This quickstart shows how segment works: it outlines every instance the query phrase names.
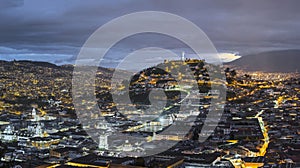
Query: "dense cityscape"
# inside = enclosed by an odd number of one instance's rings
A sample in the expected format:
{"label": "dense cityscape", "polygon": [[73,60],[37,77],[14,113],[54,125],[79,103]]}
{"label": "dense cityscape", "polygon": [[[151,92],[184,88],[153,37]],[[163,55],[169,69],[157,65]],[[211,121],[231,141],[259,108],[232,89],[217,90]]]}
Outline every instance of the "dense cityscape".
{"label": "dense cityscape", "polygon": [[[228,67],[223,68],[225,79],[218,81],[211,81],[207,69],[215,67],[208,65],[202,60],[184,59],[176,61],[169,61],[165,60],[163,69],[148,68],[134,75],[130,81],[120,79],[113,90],[110,82],[114,69],[104,68],[98,68],[94,85],[100,112],[79,114],[74,107],[72,97],[72,86],[73,65],[58,66],[50,63],[25,61],[0,61],[0,67],[1,84],[0,111],[1,167],[8,167],[20,166],[25,167],[154,167],[281,167],[299,167],[300,133],[299,119],[300,107],[300,82],[298,73],[278,73],[248,72]],[[192,82],[188,80],[183,83],[177,83],[176,79],[184,79],[187,69],[183,69],[176,75],[169,73],[176,69],[180,69],[182,65],[190,70],[196,79],[196,87],[189,87]],[[224,108],[219,117],[207,118],[211,107],[220,107]],[[130,103],[115,103],[112,97],[116,96],[122,99],[129,88]],[[161,148],[170,144],[174,144],[167,150],[147,156],[142,155],[154,148]],[[183,127],[188,126],[188,132],[180,132],[177,128],[173,128],[174,123]],[[216,85],[222,88],[227,88],[226,94],[221,91],[212,89],[212,85]],[[212,99],[220,99],[221,95],[226,95],[226,100],[213,104]],[[140,115],[147,117],[146,122],[138,122]],[[165,97],[159,94],[150,96],[153,91],[162,92]],[[147,116],[144,112],[148,109],[153,109],[152,113]],[[199,97],[191,95],[195,89],[199,92]],[[209,130],[201,131],[207,121]],[[135,137],[131,139],[117,138],[121,136]],[[91,120],[87,125],[82,118]],[[82,104],[87,105],[92,102],[81,101]],[[204,141],[200,141],[201,137],[208,136]],[[180,111],[182,107],[189,110]],[[143,139],[140,143],[133,141]],[[168,128],[167,134],[162,132]],[[106,120],[105,124],[100,120]],[[130,111],[127,107],[132,107]]]}
{"label": "dense cityscape", "polygon": [[0,0],[0,168],[300,168],[300,21],[300,0],[250,0],[228,0],[224,1],[212,0],[134,0],[116,1],[94,0],[61,0],[57,1],[43,0]]}

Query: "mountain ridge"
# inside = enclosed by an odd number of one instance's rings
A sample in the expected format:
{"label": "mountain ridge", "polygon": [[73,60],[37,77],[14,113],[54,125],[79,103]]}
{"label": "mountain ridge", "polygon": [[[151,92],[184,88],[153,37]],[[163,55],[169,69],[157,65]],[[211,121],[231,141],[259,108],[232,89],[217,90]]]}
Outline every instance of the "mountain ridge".
{"label": "mountain ridge", "polygon": [[291,50],[286,50],[268,51],[255,54],[251,54],[243,56],[240,58],[228,63],[224,64],[232,66],[248,71],[252,71],[273,72],[281,72],[286,73],[297,72],[300,68],[300,50],[296,49],[289,49]]}

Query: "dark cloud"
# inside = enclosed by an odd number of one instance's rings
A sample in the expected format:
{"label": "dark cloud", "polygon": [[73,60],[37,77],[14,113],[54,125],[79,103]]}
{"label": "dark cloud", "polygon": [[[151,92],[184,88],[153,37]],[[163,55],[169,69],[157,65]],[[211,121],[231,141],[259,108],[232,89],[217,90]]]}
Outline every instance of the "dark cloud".
{"label": "dark cloud", "polygon": [[[249,1],[243,0],[233,0],[223,1],[205,0],[201,1],[197,0],[190,1],[172,0],[149,0],[141,1],[137,0],[111,1],[105,1],[91,0],[87,1],[77,0],[52,1],[42,0],[2,0],[0,3],[0,54],[7,54],[8,50],[2,51],[3,47],[11,48],[10,52],[13,53],[27,50],[26,53],[37,53],[71,55],[75,56],[78,52],[80,47],[95,30],[105,23],[116,17],[133,12],[148,10],[156,10],[170,12],[184,17],[196,23],[211,39],[219,51],[225,51],[245,53],[267,50],[291,48],[299,48],[300,40],[300,22],[299,24],[300,13],[299,9],[300,1],[296,0],[289,0],[285,1],[275,0],[253,0]],[[162,42],[161,47],[165,44]]]}
{"label": "dark cloud", "polygon": [[16,7],[23,6],[24,4],[24,0],[1,0],[0,3],[0,9],[4,9]]}

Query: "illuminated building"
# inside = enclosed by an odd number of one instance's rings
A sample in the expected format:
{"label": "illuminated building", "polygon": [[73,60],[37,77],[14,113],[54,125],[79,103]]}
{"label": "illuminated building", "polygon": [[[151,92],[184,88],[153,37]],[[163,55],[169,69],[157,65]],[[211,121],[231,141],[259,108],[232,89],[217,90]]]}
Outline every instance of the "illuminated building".
{"label": "illuminated building", "polygon": [[245,168],[256,168],[264,166],[264,162],[265,158],[263,157],[244,157],[246,158],[242,158],[243,164]]}
{"label": "illuminated building", "polygon": [[103,150],[103,149],[107,150],[108,148],[108,134],[104,133],[100,135],[99,138],[99,143],[98,148]]}
{"label": "illuminated building", "polygon": [[30,138],[30,144],[32,147],[36,147],[38,149],[49,149],[52,144],[57,144],[61,141],[58,139],[54,139],[47,137],[33,137],[35,138]]}

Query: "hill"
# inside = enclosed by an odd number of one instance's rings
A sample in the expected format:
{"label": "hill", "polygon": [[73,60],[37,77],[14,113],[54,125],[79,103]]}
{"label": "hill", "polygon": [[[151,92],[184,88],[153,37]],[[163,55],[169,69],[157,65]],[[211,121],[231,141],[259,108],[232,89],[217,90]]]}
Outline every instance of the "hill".
{"label": "hill", "polygon": [[253,71],[274,72],[293,72],[300,71],[300,50],[282,50],[278,51],[274,51],[264,52],[261,53],[242,56],[243,57],[226,64],[236,67],[249,71]]}

